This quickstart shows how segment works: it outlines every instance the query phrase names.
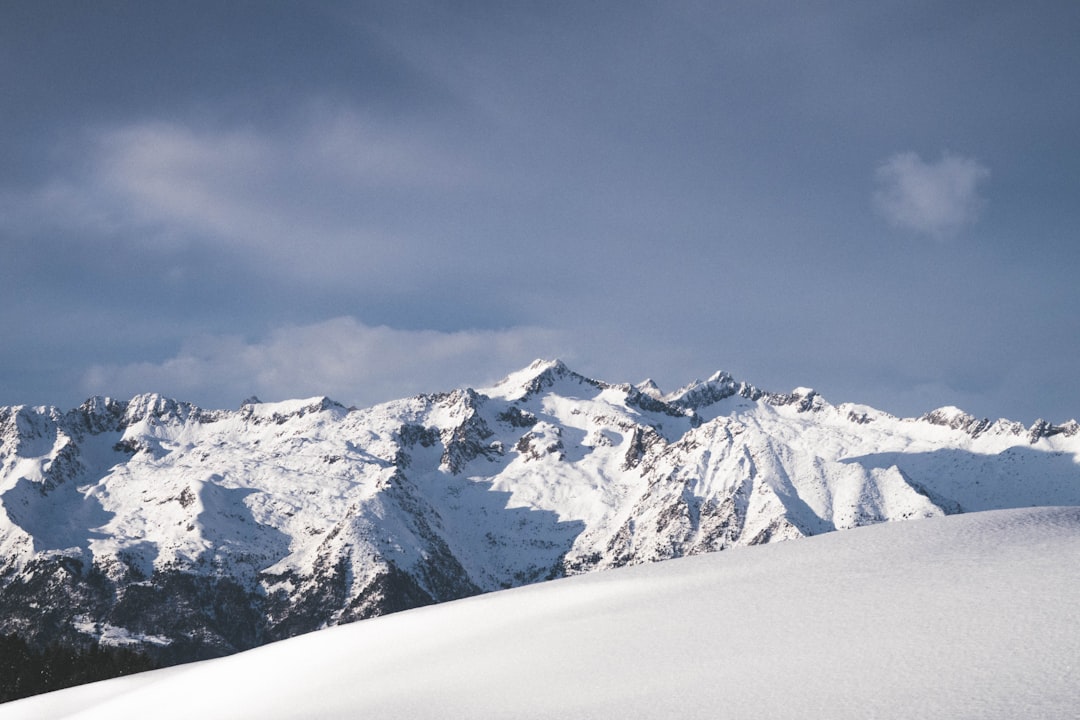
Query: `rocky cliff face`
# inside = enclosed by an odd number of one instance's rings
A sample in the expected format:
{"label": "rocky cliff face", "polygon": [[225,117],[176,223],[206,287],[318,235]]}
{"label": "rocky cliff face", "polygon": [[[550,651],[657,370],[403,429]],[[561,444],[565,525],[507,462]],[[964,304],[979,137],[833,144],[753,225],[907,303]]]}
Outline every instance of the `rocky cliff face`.
{"label": "rocky cliff face", "polygon": [[69,413],[52,408],[1,408],[0,416],[0,633],[16,633],[37,643],[96,641],[142,647],[168,662],[220,655],[330,625],[560,576],[792,538],[867,524],[973,510],[1034,505],[1080,505],[1080,436],[1076,422],[1027,428],[1007,421],[979,420],[947,407],[917,419],[899,419],[861,405],[832,406],[811,389],[770,394],[722,373],[667,395],[650,383],[614,385],[580,376],[558,362],[537,362],[490,388],[419,396],[364,409],[350,409],[325,398],[265,404],[252,400],[236,411],[210,411],[150,394],[123,401],[95,398]]}

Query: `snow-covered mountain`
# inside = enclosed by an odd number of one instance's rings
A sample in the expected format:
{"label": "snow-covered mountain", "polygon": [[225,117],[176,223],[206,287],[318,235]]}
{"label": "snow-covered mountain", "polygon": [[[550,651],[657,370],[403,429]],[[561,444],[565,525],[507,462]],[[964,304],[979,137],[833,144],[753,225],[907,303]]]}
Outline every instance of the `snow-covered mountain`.
{"label": "snow-covered mountain", "polygon": [[60,691],[0,706],[2,720],[154,718],[184,720],[188,718],[408,718],[416,720],[455,718],[778,718],[835,720],[948,718],[1073,720],[1080,705],[1080,685],[1076,677],[1080,638],[1074,612],[1080,588],[1080,508],[1039,508],[995,511],[862,528],[812,538],[568,578],[401,613],[299,637],[228,657]]}
{"label": "snow-covered mountain", "polygon": [[611,384],[583,377],[557,361],[538,361],[489,388],[418,396],[363,409],[347,408],[326,398],[263,404],[254,399],[235,411],[207,410],[152,394],[125,402],[96,397],[68,413],[49,407],[0,408],[0,630],[34,640],[137,645],[168,663],[215,656],[348,621],[553,578],[892,521],[980,510],[1046,505],[1080,505],[1080,427],[1074,420],[1061,425],[980,420],[946,407],[917,419],[900,419],[862,405],[831,405],[809,388],[770,394],[722,373],[665,395],[653,383]]}

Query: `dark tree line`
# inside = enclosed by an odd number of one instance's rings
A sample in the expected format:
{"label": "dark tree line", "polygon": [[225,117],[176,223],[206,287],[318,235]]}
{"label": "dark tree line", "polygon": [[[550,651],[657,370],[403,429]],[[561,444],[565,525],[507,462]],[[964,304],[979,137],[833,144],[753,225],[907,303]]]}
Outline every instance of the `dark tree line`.
{"label": "dark tree line", "polygon": [[134,673],[154,669],[158,666],[144,654],[128,648],[105,646],[94,643],[82,649],[53,643],[43,648],[34,648],[17,635],[0,635],[0,703],[37,694]]}

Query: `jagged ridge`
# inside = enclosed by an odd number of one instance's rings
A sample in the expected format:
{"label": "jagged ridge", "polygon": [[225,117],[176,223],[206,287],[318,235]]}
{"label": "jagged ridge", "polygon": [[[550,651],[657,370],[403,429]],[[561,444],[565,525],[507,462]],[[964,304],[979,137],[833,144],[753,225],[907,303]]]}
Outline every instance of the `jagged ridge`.
{"label": "jagged ridge", "polygon": [[559,361],[538,361],[490,388],[418,396],[364,409],[347,408],[327,398],[261,404],[254,397],[235,411],[207,410],[152,394],[123,401],[95,397],[68,413],[49,407],[0,408],[0,630],[39,642],[124,642],[143,647],[169,662],[218,655],[314,629],[412,607],[571,574],[786,539],[873,523],[1000,507],[1080,503],[1078,424],[988,422],[945,407],[917,419],[899,419],[862,405],[831,405],[811,389],[771,394],[721,372],[666,395],[652,383],[610,384],[575,373]]}

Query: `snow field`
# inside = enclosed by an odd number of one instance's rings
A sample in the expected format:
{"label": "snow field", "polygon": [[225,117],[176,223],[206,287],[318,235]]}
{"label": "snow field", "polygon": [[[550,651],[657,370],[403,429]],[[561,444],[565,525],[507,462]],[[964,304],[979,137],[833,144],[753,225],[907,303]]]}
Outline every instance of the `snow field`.
{"label": "snow field", "polygon": [[0,706],[2,720],[49,717],[112,720],[123,717],[308,718],[657,718],[1073,718],[1080,703],[1080,628],[1073,620],[1080,591],[1080,508],[1042,508],[996,511],[866,527],[799,540],[569,578],[402,613],[322,631],[225,658],[67,690]]}

